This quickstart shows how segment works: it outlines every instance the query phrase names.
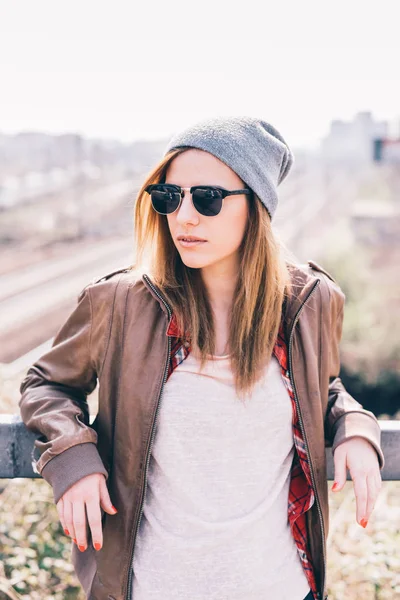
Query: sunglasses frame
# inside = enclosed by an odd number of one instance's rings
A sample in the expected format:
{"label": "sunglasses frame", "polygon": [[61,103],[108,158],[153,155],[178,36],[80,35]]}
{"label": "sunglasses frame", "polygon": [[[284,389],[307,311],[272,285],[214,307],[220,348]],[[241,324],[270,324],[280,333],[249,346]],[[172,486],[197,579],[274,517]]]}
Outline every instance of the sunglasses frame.
{"label": "sunglasses frame", "polygon": [[[201,185],[193,186],[189,188],[180,186],[173,184],[159,183],[157,184],[152,184],[147,186],[144,191],[146,191],[151,197],[151,191],[156,187],[160,185],[169,186],[180,194],[180,199],[178,204],[175,210],[169,213],[162,213],[156,210],[152,202],[153,209],[159,214],[166,215],[172,214],[178,210],[182,202],[184,194],[183,190],[189,190],[191,196],[191,200],[196,211],[203,216],[217,216],[222,211],[223,207],[224,200],[226,196],[235,195],[239,195],[243,194],[252,195],[252,190],[248,188],[236,190],[227,190],[220,186]],[[220,190],[222,194],[221,203],[221,207],[219,211],[216,215],[205,215],[198,210],[193,201],[193,192],[197,189],[216,189]]]}

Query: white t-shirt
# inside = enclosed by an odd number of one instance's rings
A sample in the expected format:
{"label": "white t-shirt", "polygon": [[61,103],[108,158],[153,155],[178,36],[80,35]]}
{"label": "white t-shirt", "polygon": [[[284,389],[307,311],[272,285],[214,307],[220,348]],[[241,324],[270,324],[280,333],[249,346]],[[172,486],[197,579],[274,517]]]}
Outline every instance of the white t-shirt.
{"label": "white t-shirt", "polygon": [[244,404],[235,393],[229,355],[218,357],[199,372],[199,360],[191,353],[174,370],[163,389],[148,472],[147,488],[133,558],[132,600],[259,600],[264,599],[303,600],[310,589],[288,521],[288,498],[291,468],[294,450],[291,400],[283,381],[279,363],[274,355],[262,379],[257,383],[251,398]]}

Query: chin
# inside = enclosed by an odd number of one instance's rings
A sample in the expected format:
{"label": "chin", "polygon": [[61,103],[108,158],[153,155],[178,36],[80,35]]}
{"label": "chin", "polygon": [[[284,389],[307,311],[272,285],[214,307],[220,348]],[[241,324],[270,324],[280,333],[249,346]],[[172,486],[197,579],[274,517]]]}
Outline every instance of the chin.
{"label": "chin", "polygon": [[208,265],[206,264],[208,263],[204,263],[201,261],[197,260],[184,260],[182,259],[183,264],[187,267],[195,269],[196,268],[202,268]]}
{"label": "chin", "polygon": [[205,260],[200,257],[184,255],[185,254],[180,254],[181,259],[184,265],[190,268],[202,268],[209,265],[210,261]]}

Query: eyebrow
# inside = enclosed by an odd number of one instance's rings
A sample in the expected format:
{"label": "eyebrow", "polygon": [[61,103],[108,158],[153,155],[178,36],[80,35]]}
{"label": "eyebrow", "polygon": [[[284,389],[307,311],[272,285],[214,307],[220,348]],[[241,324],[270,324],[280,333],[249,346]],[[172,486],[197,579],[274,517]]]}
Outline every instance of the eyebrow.
{"label": "eyebrow", "polygon": [[175,186],[182,188],[180,189],[185,189],[190,190],[190,187],[219,187],[224,189],[228,189],[229,188],[225,188],[223,185],[219,184],[204,184],[206,183],[200,184],[196,184],[192,186],[188,187],[184,187],[174,183],[170,182],[164,182],[164,185],[177,185]]}

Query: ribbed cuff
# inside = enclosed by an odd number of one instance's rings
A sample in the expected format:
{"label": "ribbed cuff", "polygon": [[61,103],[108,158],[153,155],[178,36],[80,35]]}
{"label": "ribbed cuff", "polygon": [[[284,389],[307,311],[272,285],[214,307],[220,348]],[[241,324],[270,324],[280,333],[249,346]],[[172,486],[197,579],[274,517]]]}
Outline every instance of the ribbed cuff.
{"label": "ribbed cuff", "polygon": [[56,504],[65,492],[74,484],[85,476],[95,473],[103,473],[108,480],[108,473],[104,466],[97,449],[96,444],[89,442],[80,444],[76,444],[53,458],[42,468],[41,475],[53,488],[54,499]]}
{"label": "ribbed cuff", "polygon": [[379,424],[375,419],[366,414],[365,415],[357,411],[344,414],[338,421],[334,435],[332,450],[333,453],[337,446],[353,437],[359,436],[366,439],[372,444],[376,451],[378,456],[380,470],[382,470],[385,464],[385,460],[381,445],[381,432]]}

